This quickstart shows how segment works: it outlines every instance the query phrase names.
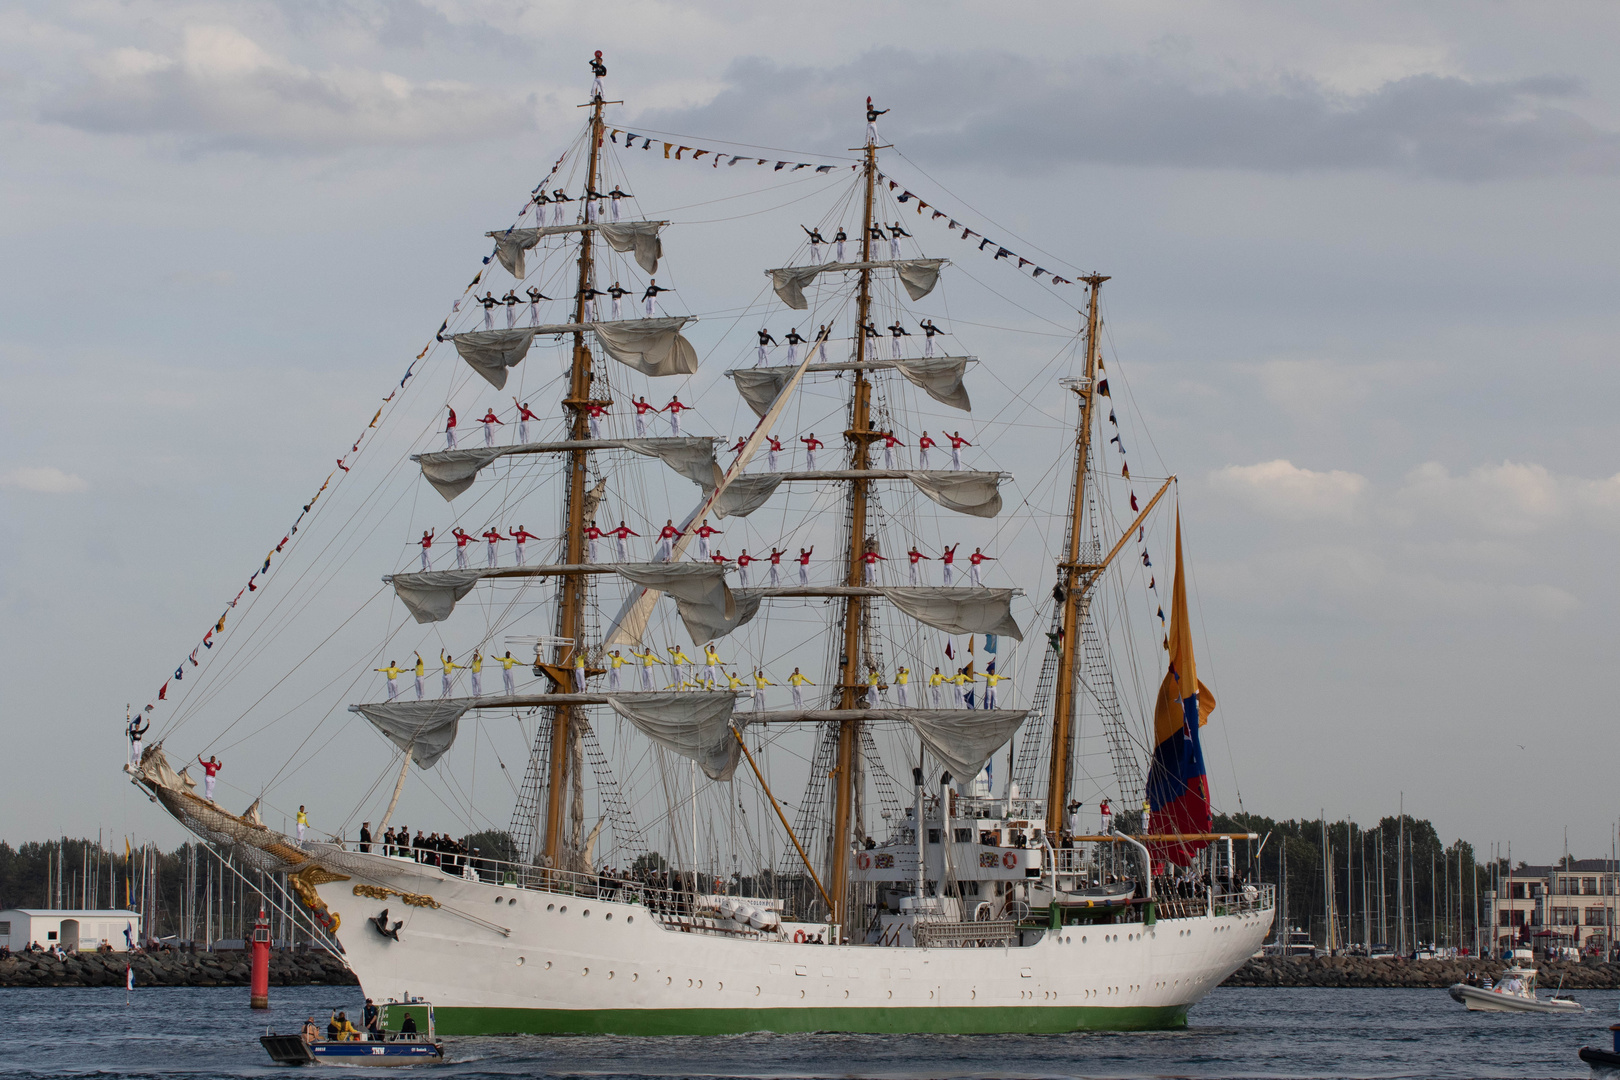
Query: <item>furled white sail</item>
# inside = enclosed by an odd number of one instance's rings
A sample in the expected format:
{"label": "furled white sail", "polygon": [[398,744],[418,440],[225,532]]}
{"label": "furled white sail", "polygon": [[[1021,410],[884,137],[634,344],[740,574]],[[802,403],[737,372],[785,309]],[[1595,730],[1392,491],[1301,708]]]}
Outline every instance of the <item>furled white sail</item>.
{"label": "furled white sail", "polygon": [[1006,743],[1027,715],[1027,710],[908,710],[893,710],[917,732],[925,746],[961,780],[969,780],[978,775],[993,754]]}
{"label": "furled white sail", "polygon": [[679,474],[707,488],[714,488],[721,475],[715,460],[715,440],[709,436],[653,439],[623,440],[623,446],[640,454],[657,457]]}
{"label": "furled white sail", "polygon": [[537,328],[474,331],[456,334],[452,339],[459,354],[476,371],[497,389],[504,388],[507,378],[507,369],[522,361],[531,347]]}
{"label": "furled white sail", "polygon": [[417,623],[421,624],[444,621],[452,612],[456,602],[468,594],[483,574],[478,569],[435,571],[392,575],[386,579]]}
{"label": "furled white sail", "polygon": [[698,363],[695,349],[679,331],[691,318],[670,318],[599,322],[592,324],[597,340],[608,355],[636,371],[652,377],[697,373]]}
{"label": "furled white sail", "polygon": [[978,517],[993,517],[1000,513],[1002,505],[999,489],[1000,474],[991,472],[941,471],[912,471],[907,474],[917,489],[936,503],[948,509]]}
{"label": "furled white sail", "polygon": [[459,720],[471,706],[471,700],[463,698],[444,698],[360,704],[352,707],[373,724],[381,733],[402,750],[408,750],[418,766],[424,769],[431,768],[452,745],[456,737]]}
{"label": "furled white sail", "polygon": [[526,252],[534,247],[542,237],[551,235],[596,231],[618,252],[634,251],[636,262],[649,274],[656,273],[658,261],[662,252],[659,231],[669,221],[634,221],[615,223],[590,223],[507,230],[485,234],[496,239],[496,257],[515,278],[526,278]]}
{"label": "furled white sail", "polygon": [[673,752],[696,762],[710,780],[721,781],[730,780],[739,759],[740,747],[732,732],[733,717],[736,695],[729,692],[676,692],[672,693],[635,693],[606,695],[611,708],[654,741]]}
{"label": "furled white sail", "polygon": [[887,587],[880,590],[885,597],[905,614],[929,626],[951,633],[975,633],[1003,635],[1022,641],[1022,632],[1011,613],[1010,604],[1014,589],[934,587]]}
{"label": "furled white sail", "polygon": [[910,298],[915,301],[927,296],[936,285],[940,269],[948,261],[944,259],[911,259],[905,260],[833,263],[777,269],[767,271],[772,280],[773,288],[780,299],[791,308],[802,311],[808,308],[808,304],[802,289],[821,273],[867,269],[895,268]]}
{"label": "furled white sail", "polygon": [[[774,493],[785,477],[781,474],[755,474],[736,477],[712,504],[712,509],[718,517],[723,518],[732,516],[745,517],[765,504]],[[712,484],[705,486],[712,488]]]}
{"label": "furled white sail", "polygon": [[701,484],[713,485],[714,439],[706,437],[688,438],[665,438],[590,440],[520,444],[504,447],[478,448],[425,453],[415,456],[424,476],[445,499],[452,500],[467,490],[480,470],[502,456],[566,451],[577,448],[594,449],[629,449],[641,454],[659,457],[682,475]]}
{"label": "furled white sail", "polygon": [[614,570],[628,580],[647,589],[670,594],[677,601],[677,609],[694,641],[705,641],[716,635],[705,632],[714,627],[740,624],[736,603],[724,580],[724,567],[714,564],[668,562],[645,564],[614,564]]}
{"label": "furled white sail", "polygon": [[[965,370],[972,357],[938,357],[873,361],[862,363],[812,365],[807,371],[880,370],[893,368],[940,403],[970,412],[971,402],[964,385]],[[739,394],[757,415],[763,415],[796,368],[781,366],[738,369],[728,372]]]}

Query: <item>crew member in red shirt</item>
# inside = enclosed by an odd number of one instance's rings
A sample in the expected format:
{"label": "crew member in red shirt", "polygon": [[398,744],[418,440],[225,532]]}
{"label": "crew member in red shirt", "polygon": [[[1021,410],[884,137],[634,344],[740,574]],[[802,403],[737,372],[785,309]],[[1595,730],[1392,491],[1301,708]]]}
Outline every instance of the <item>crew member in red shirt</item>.
{"label": "crew member in red shirt", "polygon": [[480,535],[487,541],[487,566],[494,569],[497,565],[497,544],[505,538],[498,528],[492,526]]}
{"label": "crew member in red shirt", "polygon": [[922,554],[914,544],[908,552],[910,563],[910,585],[915,586],[919,585],[919,562],[925,560],[931,561],[931,557]]}
{"label": "crew member in red shirt", "polygon": [[705,518],[696,531],[698,538],[698,555],[700,559],[709,558],[709,550],[708,541],[711,536],[721,534],[721,530],[716,529],[709,525]]}
{"label": "crew member in red shirt", "polygon": [[754,561],[763,561],[758,558],[750,556],[745,548],[736,559],[736,563],[739,570],[739,585],[745,589],[748,585],[748,566]]}
{"label": "crew member in red shirt", "polygon": [[943,550],[941,558],[943,566],[943,584],[947,586],[952,585],[952,570],[956,551],[960,544],[947,547]]}
{"label": "crew member in red shirt", "polygon": [[605,533],[593,522],[583,531],[587,542],[587,561],[593,563],[598,562],[598,541],[604,537]]}
{"label": "crew member in red shirt", "polygon": [[800,437],[800,441],[806,445],[807,451],[807,471],[816,471],[815,451],[823,447],[824,443],[817,439],[812,432],[808,437]]}
{"label": "crew member in red shirt", "polygon": [[422,538],[419,542],[421,549],[421,558],[422,570],[425,572],[430,570],[430,558],[429,553],[434,537],[434,531],[430,529],[424,532]]}
{"label": "crew member in red shirt", "polygon": [[447,407],[448,414],[445,431],[447,442],[447,448],[452,450],[456,449],[456,432],[457,420],[455,410],[451,407]]}
{"label": "crew member in red shirt", "polygon": [[672,525],[672,519],[667,519],[666,524],[660,531],[658,535],[658,544],[655,558],[655,562],[667,562],[671,558],[673,540],[679,536],[680,532]]}
{"label": "crew member in red shirt", "polygon": [[467,569],[466,545],[475,537],[463,531],[458,525],[452,531],[457,543],[456,557],[457,569]]}
{"label": "crew member in red shirt", "polygon": [[672,436],[680,437],[680,413],[694,408],[680,402],[677,396],[672,396],[671,401],[661,411],[668,412]]}
{"label": "crew member in red shirt", "polygon": [[504,424],[490,407],[480,421],[483,425],[486,447],[493,447],[493,426]]}
{"label": "crew member in red shirt", "polygon": [[979,548],[975,548],[970,557],[970,580],[972,585],[981,586],[980,573],[980,564],[985,561],[995,561],[992,557],[983,554]]}
{"label": "crew member in red shirt", "polygon": [[525,565],[525,545],[526,541],[539,538],[536,534],[529,533],[521,524],[515,531],[509,531],[509,535],[516,542],[517,556],[517,566]]}
{"label": "crew member in red shirt", "polygon": [[938,445],[929,435],[925,430],[919,441],[919,467],[923,470],[929,469],[928,458],[928,451]]}
{"label": "crew member in red shirt", "polygon": [[886,561],[886,559],[875,551],[869,549],[862,554],[862,559],[865,565],[864,580],[865,585],[872,585],[875,579],[875,562],[880,561]]}
{"label": "crew member in red shirt", "polygon": [[629,529],[622,519],[618,527],[608,532],[616,539],[616,551],[618,562],[628,562],[626,537],[641,535]]}
{"label": "crew member in red shirt", "polygon": [[533,412],[526,403],[519,403],[515,396],[513,399],[519,410],[518,421],[519,444],[528,443],[527,421],[532,420],[539,420],[538,415]]}
{"label": "crew member in red shirt", "polygon": [[960,451],[962,447],[973,445],[960,436],[959,432],[954,432],[948,437],[951,445],[951,453],[952,469],[961,470]]}
{"label": "crew member in red shirt", "polygon": [[808,549],[801,548],[798,556],[799,568],[799,579],[802,586],[808,586],[808,567],[813,550],[813,547]]}

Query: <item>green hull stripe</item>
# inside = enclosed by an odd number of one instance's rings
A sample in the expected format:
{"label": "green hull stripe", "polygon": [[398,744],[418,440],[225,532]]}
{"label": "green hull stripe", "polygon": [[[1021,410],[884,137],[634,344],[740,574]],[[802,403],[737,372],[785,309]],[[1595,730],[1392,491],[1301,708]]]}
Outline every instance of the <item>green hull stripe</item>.
{"label": "green hull stripe", "polygon": [[1031,1005],[1023,1006],[879,1008],[641,1009],[571,1010],[435,1006],[435,1022],[439,1035],[557,1034],[562,1035],[718,1035],[757,1032],[802,1032],[983,1034],[1010,1033],[1048,1034],[1092,1030],[1141,1030],[1185,1028],[1188,1005],[1156,1007],[1060,1007]]}

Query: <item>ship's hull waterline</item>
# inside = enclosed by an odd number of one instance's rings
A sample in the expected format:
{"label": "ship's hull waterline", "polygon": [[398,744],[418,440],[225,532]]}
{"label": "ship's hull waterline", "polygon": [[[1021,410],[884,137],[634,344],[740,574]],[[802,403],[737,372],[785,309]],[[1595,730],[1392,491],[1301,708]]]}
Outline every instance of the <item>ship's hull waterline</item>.
{"label": "ship's hull waterline", "polygon": [[[317,886],[322,899],[341,919],[339,938],[366,995],[380,1002],[420,1000],[433,1004],[439,1034],[592,1034],[649,1035],[827,1031],[874,1033],[1022,1033],[1173,1028],[1185,1025],[1187,1010],[1256,950],[1270,928],[1271,910],[1140,923],[1074,925],[1048,931],[1028,947],[936,948],[813,944],[671,930],[639,904],[459,879],[408,862],[364,856],[369,887],[431,896],[439,907],[407,906],[392,894],[385,902],[356,894],[353,877]],[[401,926],[398,941],[382,936],[369,921],[385,907]]]}

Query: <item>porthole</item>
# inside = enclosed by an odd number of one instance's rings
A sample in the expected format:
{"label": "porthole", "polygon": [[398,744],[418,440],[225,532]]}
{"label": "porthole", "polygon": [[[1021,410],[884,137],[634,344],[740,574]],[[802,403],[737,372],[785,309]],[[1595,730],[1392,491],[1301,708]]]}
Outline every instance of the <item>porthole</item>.
{"label": "porthole", "polygon": [[800,995],[801,999],[804,999],[806,995],[804,990],[801,990]]}
{"label": "porthole", "polygon": [[582,976],[589,976],[589,968],[585,966],[582,970]]}
{"label": "porthole", "polygon": [[589,917],[590,913],[590,909],[584,909],[582,912],[582,917]]}
{"label": "porthole", "polygon": [[703,985],[702,979],[698,979],[695,987],[701,989]]}
{"label": "porthole", "polygon": [[723,982],[717,982],[717,990],[723,990]]}
{"label": "porthole", "polygon": [[523,966],[526,962],[526,958],[520,955],[516,960],[517,966]]}
{"label": "porthole", "polygon": [[634,915],[626,916],[626,923],[628,924],[633,923],[634,919]]}
{"label": "porthole", "polygon": [[611,970],[608,973],[608,977],[611,981],[615,976],[615,972]]}
{"label": "porthole", "polygon": [[555,904],[547,904],[546,911],[550,912],[555,910]]}
{"label": "porthole", "polygon": [[607,912],[604,917],[605,921],[611,921],[613,917],[613,912]]}
{"label": "porthole", "polygon": [[552,967],[552,961],[546,961],[544,965],[545,970],[550,970]]}
{"label": "porthole", "polygon": [[762,993],[762,989],[760,986],[756,986],[756,996],[760,996]]}
{"label": "porthole", "polygon": [[494,898],[494,902],[497,904],[501,903],[503,898],[499,894]]}
{"label": "porthole", "polygon": [[516,902],[515,897],[507,899],[508,906],[514,906]]}
{"label": "porthole", "polygon": [[566,914],[567,910],[568,910],[565,904],[558,909],[560,914]]}

